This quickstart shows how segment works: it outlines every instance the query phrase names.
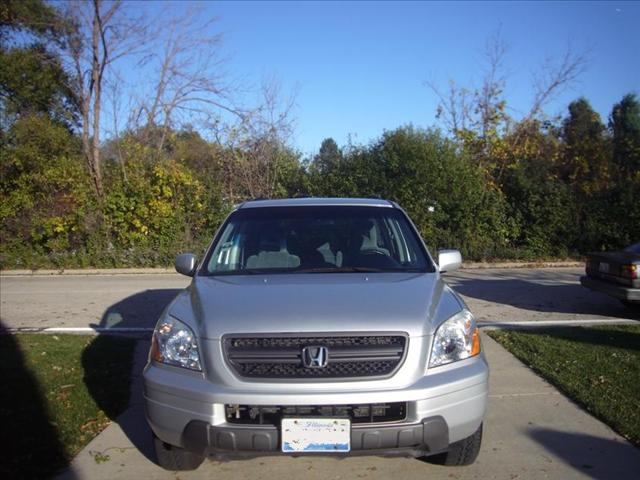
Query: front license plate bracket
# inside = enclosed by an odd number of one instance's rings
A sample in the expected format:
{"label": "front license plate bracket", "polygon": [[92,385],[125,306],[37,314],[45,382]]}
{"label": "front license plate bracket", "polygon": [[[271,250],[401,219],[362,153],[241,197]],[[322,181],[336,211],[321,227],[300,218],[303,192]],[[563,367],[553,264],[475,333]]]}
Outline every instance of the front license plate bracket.
{"label": "front license plate bracket", "polygon": [[281,446],[282,452],[289,453],[344,453],[350,451],[351,424],[350,419],[340,418],[283,418],[281,422]]}

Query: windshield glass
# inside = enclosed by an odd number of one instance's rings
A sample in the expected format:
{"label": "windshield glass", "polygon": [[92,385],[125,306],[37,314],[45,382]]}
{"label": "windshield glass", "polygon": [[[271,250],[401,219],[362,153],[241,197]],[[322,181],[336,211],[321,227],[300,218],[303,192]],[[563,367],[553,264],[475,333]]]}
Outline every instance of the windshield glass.
{"label": "windshield glass", "polygon": [[392,271],[434,271],[414,229],[401,211],[392,208],[324,206],[320,207],[271,207],[241,209],[232,214],[223,227],[205,262],[204,275],[232,274],[283,273],[385,272]]}

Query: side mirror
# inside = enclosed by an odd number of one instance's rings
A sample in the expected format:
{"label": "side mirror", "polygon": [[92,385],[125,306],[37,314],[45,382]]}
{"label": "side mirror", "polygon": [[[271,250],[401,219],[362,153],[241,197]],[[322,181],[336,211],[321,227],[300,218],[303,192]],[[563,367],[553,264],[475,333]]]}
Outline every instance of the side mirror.
{"label": "side mirror", "polygon": [[457,250],[438,250],[438,259],[439,271],[443,273],[452,271],[456,270],[460,268],[462,263],[462,258],[460,252]]}
{"label": "side mirror", "polygon": [[197,259],[195,255],[190,253],[185,253],[177,256],[175,262],[175,268],[177,272],[187,276],[193,277],[195,273],[197,266]]}

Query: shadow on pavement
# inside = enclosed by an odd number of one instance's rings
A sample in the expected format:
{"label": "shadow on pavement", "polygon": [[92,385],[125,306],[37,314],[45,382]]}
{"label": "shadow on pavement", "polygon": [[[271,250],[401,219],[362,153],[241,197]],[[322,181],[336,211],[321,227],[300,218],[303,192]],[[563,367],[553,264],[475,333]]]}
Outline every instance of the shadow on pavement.
{"label": "shadow on pavement", "polygon": [[614,478],[636,478],[640,468],[640,450],[625,442],[592,436],[587,434],[567,432],[545,428],[533,428],[526,432],[529,436],[551,453],[586,476],[599,480],[606,480]]}
{"label": "shadow on pavement", "polygon": [[25,357],[15,336],[1,333],[3,328],[0,322],[0,377],[3,383],[0,392],[0,478],[46,478],[67,465],[70,459],[61,441],[56,427],[48,413],[47,403],[37,379],[27,366]]}
{"label": "shadow on pavement", "polygon": [[576,283],[578,276],[558,272],[556,277],[546,272],[536,277],[536,281],[531,281],[530,275],[510,272],[503,279],[495,278],[496,273],[491,273],[492,278],[477,278],[466,276],[448,276],[447,281],[457,292],[465,296],[473,298],[539,312],[552,313],[598,315],[628,319],[640,319],[640,313],[624,306],[616,300],[598,292],[594,292]]}
{"label": "shadow on pavement", "polygon": [[[112,420],[118,424],[131,442],[146,458],[156,463],[151,431],[144,416],[142,381],[142,372],[146,363],[151,336],[151,332],[135,335],[138,340],[131,364],[129,405],[125,411],[114,409],[112,403],[115,395],[112,386],[99,381],[99,377],[95,377],[96,381],[85,381],[90,392],[96,402]],[[110,306],[105,312],[99,325],[92,326],[105,328],[122,327],[153,328],[162,312],[181,290],[177,289],[157,289],[144,291],[128,297]],[[99,348],[107,347],[110,335],[103,333],[84,351],[83,362],[85,370],[95,369],[92,359]]]}
{"label": "shadow on pavement", "polygon": [[92,324],[91,327],[112,328],[135,328],[139,327],[146,328],[153,328],[163,310],[182,289],[150,289],[132,295],[108,307],[98,325]]}

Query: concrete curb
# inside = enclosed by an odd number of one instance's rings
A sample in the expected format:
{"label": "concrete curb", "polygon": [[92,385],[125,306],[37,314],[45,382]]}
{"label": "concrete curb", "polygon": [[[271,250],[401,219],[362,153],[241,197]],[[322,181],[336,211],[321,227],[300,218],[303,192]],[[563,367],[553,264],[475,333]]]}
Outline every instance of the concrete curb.
{"label": "concrete curb", "polygon": [[464,262],[461,269],[501,269],[524,268],[567,268],[584,267],[585,263],[582,261],[554,261],[550,262]]}
{"label": "concrete curb", "polygon": [[142,275],[171,274],[176,273],[175,268],[120,268],[116,269],[85,269],[35,270],[22,269],[20,270],[4,270],[0,271],[0,276],[48,276],[73,275],[80,276],[103,275]]}
{"label": "concrete curb", "polygon": [[[54,270],[50,269],[36,270],[23,269],[15,270],[0,270],[0,276],[46,276],[73,275],[80,276],[103,275],[145,275],[172,274],[176,273],[174,268],[115,268],[113,269],[66,269]],[[584,266],[584,262],[568,261],[560,261],[556,262],[497,262],[493,263],[485,262],[473,262],[463,263],[462,269],[500,269],[523,268],[557,268],[580,267]]]}

